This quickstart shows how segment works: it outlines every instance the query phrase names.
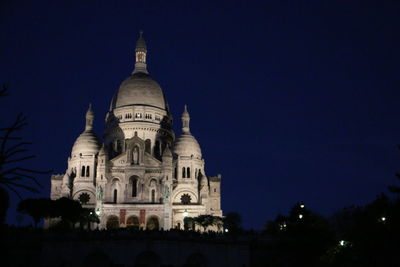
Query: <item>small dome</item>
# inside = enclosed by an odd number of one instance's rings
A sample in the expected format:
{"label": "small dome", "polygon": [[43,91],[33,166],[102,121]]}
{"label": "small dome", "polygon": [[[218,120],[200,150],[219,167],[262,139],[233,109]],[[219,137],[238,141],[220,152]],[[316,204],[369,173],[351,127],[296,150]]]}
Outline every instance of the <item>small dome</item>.
{"label": "small dome", "polygon": [[98,153],[100,148],[100,142],[98,138],[93,131],[93,127],[94,113],[90,103],[88,111],[86,113],[86,123],[84,132],[77,138],[74,144],[72,149],[72,153],[71,153],[73,157],[79,155],[79,154],[88,155],[94,155]]}
{"label": "small dome", "polygon": [[201,149],[199,144],[195,138],[195,137],[190,134],[183,134],[178,138],[176,139],[173,152],[179,156],[192,156],[195,158],[201,159],[202,157]]}
{"label": "small dome", "polygon": [[146,73],[139,72],[135,73],[122,82],[117,92],[112,101],[111,107],[112,109],[125,106],[132,105],[147,105],[157,107],[165,110],[167,107],[163,92],[159,84],[154,80]]}
{"label": "small dome", "polygon": [[76,140],[73,146],[72,151],[72,156],[81,154],[86,155],[94,155],[98,153],[100,149],[100,142],[97,136],[91,131],[84,131]]}

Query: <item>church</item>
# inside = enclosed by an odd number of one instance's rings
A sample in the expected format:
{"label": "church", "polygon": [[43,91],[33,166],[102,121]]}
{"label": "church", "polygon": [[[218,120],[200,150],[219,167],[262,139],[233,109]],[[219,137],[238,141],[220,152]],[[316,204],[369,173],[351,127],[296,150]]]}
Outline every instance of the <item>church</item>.
{"label": "church", "polygon": [[183,229],[185,216],[194,217],[205,214],[222,216],[220,193],[221,175],[207,176],[205,170],[205,163],[199,143],[190,131],[190,116],[186,105],[181,116],[182,126],[181,134],[177,138],[172,128],[172,118],[165,95],[159,84],[149,75],[146,62],[147,52],[146,44],[141,32],[135,48],[135,66],[131,75],[123,81],[113,97],[105,119],[106,125],[102,142],[93,131],[94,113],[90,105],[86,113],[86,122],[84,130],[73,145],[65,174],[51,175],[51,200],[66,197],[79,201],[84,208],[92,209],[100,218],[99,229],[108,229],[131,226],[151,230],[162,229],[167,230],[172,228]]}

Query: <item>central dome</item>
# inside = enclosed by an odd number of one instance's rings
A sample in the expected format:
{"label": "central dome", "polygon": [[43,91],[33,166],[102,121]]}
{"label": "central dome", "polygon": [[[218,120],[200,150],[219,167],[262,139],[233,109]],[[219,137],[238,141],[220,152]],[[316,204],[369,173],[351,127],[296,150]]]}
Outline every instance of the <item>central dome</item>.
{"label": "central dome", "polygon": [[132,105],[145,105],[150,106],[157,107],[161,109],[167,109],[167,104],[162,90],[160,86],[149,74],[141,72],[137,72],[132,75],[123,81],[120,86],[117,92],[112,101],[111,109]]}

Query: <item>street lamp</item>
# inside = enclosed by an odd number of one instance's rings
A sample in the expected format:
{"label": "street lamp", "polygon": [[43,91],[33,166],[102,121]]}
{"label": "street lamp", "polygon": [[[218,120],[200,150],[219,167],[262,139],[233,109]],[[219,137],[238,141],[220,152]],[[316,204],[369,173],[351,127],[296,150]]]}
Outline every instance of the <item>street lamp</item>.
{"label": "street lamp", "polygon": [[188,213],[186,209],[185,210],[183,213],[183,216],[186,217],[188,216]]}

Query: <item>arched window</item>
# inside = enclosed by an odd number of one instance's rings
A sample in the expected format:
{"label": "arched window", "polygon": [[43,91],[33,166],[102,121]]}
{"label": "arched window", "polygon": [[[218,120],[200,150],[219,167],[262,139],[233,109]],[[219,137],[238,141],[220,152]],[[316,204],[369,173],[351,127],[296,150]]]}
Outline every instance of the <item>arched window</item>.
{"label": "arched window", "polygon": [[156,158],[160,158],[161,154],[160,149],[160,141],[158,140],[156,140],[154,148],[154,153],[153,153]]}
{"label": "arched window", "polygon": [[132,191],[131,195],[132,197],[136,197],[137,195],[137,178],[133,177],[135,178],[131,178],[131,191]]}
{"label": "arched window", "polygon": [[85,175],[85,166],[82,166],[81,175],[81,177],[84,177]]}
{"label": "arched window", "polygon": [[154,188],[151,192],[151,202],[154,203],[155,203],[155,192]]}
{"label": "arched window", "polygon": [[174,178],[177,178],[177,167],[175,167],[174,170]]}
{"label": "arched window", "polygon": [[150,139],[146,139],[145,142],[145,150],[146,152],[151,154],[151,141]]}
{"label": "arched window", "polygon": [[113,203],[117,203],[117,189],[114,189],[113,196]]}
{"label": "arched window", "polygon": [[190,167],[188,167],[187,170],[187,176],[186,174],[187,178],[190,178],[191,177],[190,172]]}
{"label": "arched window", "polygon": [[182,178],[186,178],[185,166],[184,168],[183,166],[182,171]]}
{"label": "arched window", "polygon": [[120,140],[116,140],[114,144],[114,148],[115,152],[120,153],[122,152],[122,141]]}
{"label": "arched window", "polygon": [[86,177],[89,177],[90,175],[90,169],[89,171],[90,166],[87,166],[86,169]]}

